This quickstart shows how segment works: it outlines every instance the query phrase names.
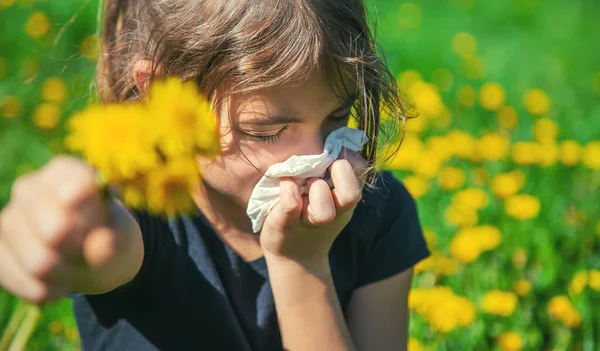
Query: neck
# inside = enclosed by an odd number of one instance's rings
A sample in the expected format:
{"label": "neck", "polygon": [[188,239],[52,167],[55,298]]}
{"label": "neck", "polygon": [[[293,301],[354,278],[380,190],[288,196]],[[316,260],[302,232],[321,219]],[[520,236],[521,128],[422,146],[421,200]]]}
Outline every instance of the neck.
{"label": "neck", "polygon": [[252,229],[251,222],[246,213],[246,208],[233,200],[232,198],[215,189],[201,180],[194,190],[192,195],[195,202],[202,213],[212,225],[214,230],[222,235],[234,235],[253,234]]}

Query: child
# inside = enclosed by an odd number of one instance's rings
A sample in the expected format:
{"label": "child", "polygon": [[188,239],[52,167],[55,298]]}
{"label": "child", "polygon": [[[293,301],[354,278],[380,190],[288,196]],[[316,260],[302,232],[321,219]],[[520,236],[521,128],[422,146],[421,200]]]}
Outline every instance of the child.
{"label": "child", "polygon": [[[375,51],[362,0],[107,0],[105,5],[103,49],[98,72],[98,89],[103,102],[124,102],[144,98],[149,82],[156,78],[170,76],[193,82],[214,102],[220,122],[222,155],[216,161],[197,157],[204,178],[192,195],[198,208],[197,214],[164,220],[141,211],[128,211],[116,198],[105,204],[97,190],[94,171],[82,162],[65,156],[56,158],[43,168],[16,181],[10,202],[0,216],[0,282],[5,289],[26,300],[40,302],[71,296],[84,350],[405,350],[408,326],[407,296],[412,280],[412,266],[428,255],[413,200],[402,185],[389,174],[373,171],[380,128],[379,112],[401,121],[405,114],[392,76]],[[313,178],[300,185],[295,179],[281,178],[279,202],[269,213],[259,234],[253,233],[246,209],[251,192],[268,167],[293,155],[322,154],[325,137],[354,117],[370,139],[360,156],[347,151],[328,168],[333,188],[324,179]],[[298,186],[306,186],[307,194],[302,195]]]}

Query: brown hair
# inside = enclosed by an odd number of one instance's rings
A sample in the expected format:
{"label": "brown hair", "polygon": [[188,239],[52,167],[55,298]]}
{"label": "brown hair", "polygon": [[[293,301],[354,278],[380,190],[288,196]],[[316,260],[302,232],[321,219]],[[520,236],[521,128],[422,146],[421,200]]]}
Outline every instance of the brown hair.
{"label": "brown hair", "polygon": [[[362,154],[371,164],[375,164],[377,147],[382,135],[394,139],[400,130],[400,123],[405,121],[406,113],[394,78],[377,51],[374,38],[369,27],[366,7],[363,0],[105,0],[102,52],[98,67],[97,81],[100,97],[103,102],[123,102],[140,98],[133,76],[133,65],[137,60],[146,59],[152,62],[152,76],[156,75],[156,68],[161,66],[161,75],[178,77],[183,80],[193,80],[207,96],[214,98],[217,89],[228,87],[225,94],[247,92],[305,79],[314,69],[322,69],[329,74],[350,77],[356,85],[358,97],[353,108],[360,128],[366,132],[370,139]],[[380,113],[391,117],[385,128],[380,121]]]}

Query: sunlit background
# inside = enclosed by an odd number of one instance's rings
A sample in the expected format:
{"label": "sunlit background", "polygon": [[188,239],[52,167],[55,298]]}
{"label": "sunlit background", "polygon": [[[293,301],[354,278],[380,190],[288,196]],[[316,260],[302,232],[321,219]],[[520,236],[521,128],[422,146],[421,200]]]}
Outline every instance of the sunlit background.
{"label": "sunlit background", "polygon": [[[405,94],[421,115],[408,123],[408,131],[399,154],[389,165],[417,200],[420,215],[433,256],[416,267],[415,287],[409,302],[412,310],[410,350],[600,350],[600,149],[600,2],[580,0],[427,0],[419,1],[377,0],[369,7],[380,16],[376,32],[388,61]],[[84,106],[90,97],[90,84],[97,54],[97,1],[71,0],[0,0],[0,205],[6,205],[13,179],[44,164],[55,154],[63,152],[63,123],[73,111]],[[71,350],[80,348],[69,300],[48,305],[28,347],[33,350]],[[0,333],[5,327],[18,300],[0,290]]]}

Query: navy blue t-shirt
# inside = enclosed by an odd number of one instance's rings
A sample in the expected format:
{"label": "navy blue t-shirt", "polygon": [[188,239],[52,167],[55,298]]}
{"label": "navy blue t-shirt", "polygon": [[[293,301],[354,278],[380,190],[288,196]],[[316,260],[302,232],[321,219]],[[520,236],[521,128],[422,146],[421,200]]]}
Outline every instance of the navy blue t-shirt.
{"label": "navy blue t-shirt", "polygon": [[[144,213],[134,213],[143,233],[145,253],[141,270],[132,281],[106,294],[73,296],[75,314],[84,350],[133,350],[137,351],[154,350],[282,350],[281,338],[271,289],[264,258],[247,262],[221,240],[201,214],[169,220],[163,220]],[[344,313],[354,290],[360,287],[390,277],[407,269],[429,255],[421,230],[414,201],[401,183],[387,172],[378,177],[375,188],[364,191],[362,199],[349,223],[336,239],[329,254],[330,267],[341,306]]]}

